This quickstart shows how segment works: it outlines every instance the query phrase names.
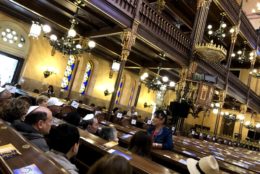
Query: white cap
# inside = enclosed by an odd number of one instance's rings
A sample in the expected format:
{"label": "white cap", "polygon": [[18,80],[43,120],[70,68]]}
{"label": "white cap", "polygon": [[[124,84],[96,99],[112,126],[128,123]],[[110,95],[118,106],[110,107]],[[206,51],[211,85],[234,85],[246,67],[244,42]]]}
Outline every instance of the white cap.
{"label": "white cap", "polygon": [[7,89],[0,87],[0,93],[1,93],[5,90]]}
{"label": "white cap", "polygon": [[55,97],[52,97],[48,100],[47,105],[48,106],[60,106],[64,104],[64,103],[59,100],[59,99]]}
{"label": "white cap", "polygon": [[38,106],[30,106],[29,110],[27,111],[26,115],[28,115],[32,112],[38,108],[40,107]]}
{"label": "white cap", "polygon": [[94,118],[94,114],[88,114],[82,119],[86,121],[89,120],[90,120]]}
{"label": "white cap", "polygon": [[203,171],[206,174],[218,174],[219,172],[219,166],[215,158],[213,158],[215,157],[210,155],[202,158],[198,161],[194,159],[190,158],[187,159],[187,167],[190,173],[191,174],[198,174],[202,173],[199,171]]}

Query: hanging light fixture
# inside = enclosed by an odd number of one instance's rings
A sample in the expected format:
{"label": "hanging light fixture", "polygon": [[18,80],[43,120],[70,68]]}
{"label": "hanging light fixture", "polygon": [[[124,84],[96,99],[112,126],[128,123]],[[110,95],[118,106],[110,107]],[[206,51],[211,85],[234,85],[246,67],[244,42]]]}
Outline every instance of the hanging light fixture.
{"label": "hanging light fixture", "polygon": [[224,12],[220,14],[221,16],[221,18],[218,29],[215,31],[214,32],[213,27],[210,23],[207,27],[208,31],[208,34],[210,38],[214,38],[218,40],[223,41],[223,40],[226,36],[226,31],[227,25],[224,21],[224,18],[226,15]]}
{"label": "hanging light fixture", "polygon": [[251,61],[249,62],[255,61],[256,56],[256,52],[254,51],[247,51],[246,46],[247,42],[245,41],[244,40],[244,45],[242,49],[232,53],[231,56],[233,59],[237,59],[238,62],[242,64],[246,62],[247,62]]}
{"label": "hanging light fixture", "polygon": [[29,36],[33,37],[34,38],[38,38],[40,36],[42,28],[41,27],[40,23],[35,21],[32,21],[32,24],[30,29]]}
{"label": "hanging light fixture", "polygon": [[158,67],[158,71],[157,72],[156,77],[152,78],[154,79],[149,79],[149,74],[146,72],[143,73],[140,77],[141,81],[144,82],[148,89],[151,90],[149,89],[156,91],[164,91],[169,87],[171,88],[175,86],[175,82],[174,81],[170,81],[169,83],[169,78],[166,76],[161,77],[159,74],[159,73],[161,69],[162,68]]}

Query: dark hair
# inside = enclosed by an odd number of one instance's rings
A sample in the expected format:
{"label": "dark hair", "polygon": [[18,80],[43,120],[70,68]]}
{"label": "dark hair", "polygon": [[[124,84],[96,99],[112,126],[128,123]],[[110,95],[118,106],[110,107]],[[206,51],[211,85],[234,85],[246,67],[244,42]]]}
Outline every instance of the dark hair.
{"label": "dark hair", "polygon": [[13,98],[9,104],[3,109],[3,118],[4,120],[9,122],[12,123],[13,121],[22,119],[23,116],[25,116],[30,106],[29,103],[22,99],[17,98]]}
{"label": "dark hair", "polygon": [[32,112],[25,117],[25,121],[24,122],[30,125],[33,125],[37,123],[41,120],[45,121],[46,119],[47,121],[47,114],[46,112],[36,111],[37,112]]}
{"label": "dark hair", "polygon": [[60,125],[56,127],[52,127],[52,129],[51,129],[48,137],[50,149],[53,149],[57,151],[61,152],[65,154],[70,150],[73,145],[79,142],[80,137],[78,129],[74,126],[66,124],[60,124]]}
{"label": "dark hair", "polygon": [[106,155],[100,159],[91,166],[87,174],[116,174],[132,174],[132,168],[129,162],[123,157],[116,155]]}
{"label": "dark hair", "polygon": [[48,92],[52,92],[53,94],[54,90],[54,87],[51,85],[49,85],[48,88]]}
{"label": "dark hair", "polygon": [[20,96],[16,98],[22,100],[23,100],[29,104],[30,105],[32,105],[32,99],[28,96]]}
{"label": "dark hair", "polygon": [[40,93],[39,89],[34,89],[33,92],[39,94]]}
{"label": "dark hair", "polygon": [[138,131],[138,132],[134,134],[130,141],[129,150],[130,151],[141,156],[149,157],[151,152],[152,144],[152,140],[150,136],[144,131]]}
{"label": "dark hair", "polygon": [[115,128],[111,127],[103,127],[100,132],[100,136],[104,139],[109,140],[107,141],[114,140],[116,138],[114,132],[117,130]]}
{"label": "dark hair", "polygon": [[79,126],[81,119],[80,115],[78,114],[80,113],[74,112],[70,112],[70,114],[69,112],[65,118],[64,116],[64,120],[69,123],[75,126]]}
{"label": "dark hair", "polygon": [[154,112],[154,116],[157,117],[162,117],[163,120],[164,118],[164,125],[168,124],[167,123],[167,115],[166,115],[164,110],[157,110]]}
{"label": "dark hair", "polygon": [[89,120],[84,120],[80,123],[80,127],[84,128],[82,129],[87,129],[88,125],[93,125],[94,121],[94,118]]}

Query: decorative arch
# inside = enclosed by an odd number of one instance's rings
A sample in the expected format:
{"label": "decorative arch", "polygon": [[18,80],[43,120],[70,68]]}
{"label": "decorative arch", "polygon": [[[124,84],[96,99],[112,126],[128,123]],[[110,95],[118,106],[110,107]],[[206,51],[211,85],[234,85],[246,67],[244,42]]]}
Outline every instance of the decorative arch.
{"label": "decorative arch", "polygon": [[85,94],[86,90],[88,87],[88,85],[90,82],[91,77],[93,68],[94,68],[93,63],[92,61],[88,61],[86,65],[86,67],[83,79],[81,85],[81,86],[79,91],[81,95],[84,95]]}
{"label": "decorative arch", "polygon": [[27,58],[27,56],[29,52],[30,44],[30,40],[28,36],[28,32],[27,32],[19,25],[13,22],[5,20],[0,20],[0,36],[1,34],[0,41],[0,51],[2,51],[15,56],[23,58]]}

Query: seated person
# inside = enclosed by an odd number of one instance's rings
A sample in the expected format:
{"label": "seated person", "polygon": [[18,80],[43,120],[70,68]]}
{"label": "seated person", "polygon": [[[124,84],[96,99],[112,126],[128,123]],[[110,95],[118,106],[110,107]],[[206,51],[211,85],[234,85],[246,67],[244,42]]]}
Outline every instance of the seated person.
{"label": "seated person", "polygon": [[30,106],[29,103],[24,100],[20,98],[15,98],[10,101],[10,102],[3,110],[3,119],[11,124],[15,122],[15,121],[19,121],[24,120],[25,116],[26,115],[28,111]]}
{"label": "seated person", "polygon": [[79,126],[81,121],[81,115],[80,117],[79,113],[75,112],[70,112],[70,114],[69,112],[65,118],[64,116],[64,119],[66,122],[71,124],[75,126]]}
{"label": "seated person", "polygon": [[135,107],[133,105],[129,111],[128,111],[126,115],[130,117],[135,116],[139,115],[138,114],[136,111]]}
{"label": "seated person", "polygon": [[50,134],[49,133],[51,128],[52,118],[52,114],[50,110],[48,108],[39,106],[31,106],[25,118],[25,122],[14,122],[13,127],[18,131],[27,139],[33,144],[37,146],[39,148],[44,151],[48,151],[49,149],[45,139],[44,140],[44,135]]}
{"label": "seated person", "polygon": [[130,164],[125,158],[118,155],[106,155],[93,164],[90,168],[87,174],[132,174],[132,168]]}
{"label": "seated person", "polygon": [[210,155],[202,158],[198,161],[192,158],[188,158],[187,161],[187,167],[190,174],[218,174],[220,173],[219,168],[218,162],[216,160],[214,156]]}
{"label": "seated person", "polygon": [[48,88],[48,90],[41,93],[43,95],[47,95],[49,97],[55,97],[54,88],[52,85],[49,85]]}
{"label": "seated person", "polygon": [[150,157],[151,150],[152,146],[152,140],[150,136],[144,131],[138,131],[138,132],[134,134],[130,141],[129,150],[131,152],[144,157]]}
{"label": "seated person", "polygon": [[47,104],[48,107],[51,111],[53,116],[58,117],[59,119],[61,112],[62,106],[64,103],[59,100],[59,99],[55,97],[51,97],[48,101]]}
{"label": "seated person", "polygon": [[101,134],[99,132],[99,124],[97,118],[94,117],[94,114],[87,114],[83,119],[80,125],[83,129],[88,131],[89,132],[93,134],[97,135]]}
{"label": "seated person", "polygon": [[41,95],[37,97],[36,100],[36,104],[40,106],[47,107],[48,106],[47,103],[49,99],[47,96]]}
{"label": "seated person", "polygon": [[148,128],[147,132],[149,136],[151,136],[153,142],[152,147],[155,148],[160,149],[171,150],[173,147],[172,131],[165,126],[165,125],[167,121],[167,116],[164,112],[163,110],[159,110],[155,111],[153,120],[152,121],[152,125]]}
{"label": "seated person", "polygon": [[71,174],[77,174],[78,170],[75,165],[68,161],[78,153],[80,135],[78,129],[74,126],[73,126],[66,124],[62,124],[58,126],[53,128],[52,129],[48,137],[49,139],[50,151],[46,153],[49,156],[67,170]]}
{"label": "seated person", "polygon": [[113,141],[118,142],[117,134],[117,130],[113,127],[103,127],[100,132],[100,137],[109,141]]}

